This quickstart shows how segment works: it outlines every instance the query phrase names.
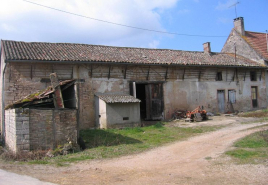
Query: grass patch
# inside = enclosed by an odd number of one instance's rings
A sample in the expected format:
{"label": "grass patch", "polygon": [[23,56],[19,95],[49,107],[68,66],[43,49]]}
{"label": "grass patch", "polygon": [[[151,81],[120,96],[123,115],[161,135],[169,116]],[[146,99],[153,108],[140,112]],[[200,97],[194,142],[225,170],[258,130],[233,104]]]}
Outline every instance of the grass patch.
{"label": "grass patch", "polygon": [[251,117],[262,118],[266,118],[267,120],[268,114],[268,109],[262,109],[264,110],[259,110],[250,112],[246,112],[238,115],[241,117]]}
{"label": "grass patch", "polygon": [[261,163],[268,159],[268,130],[264,130],[256,133],[254,133],[234,143],[234,145],[236,149],[229,151],[226,152],[226,154],[234,158],[239,163]]}
{"label": "grass patch", "polygon": [[54,164],[58,166],[65,166],[69,164],[69,163],[86,160],[95,159],[112,158],[127,155],[139,153],[162,145],[176,141],[183,140],[190,137],[203,133],[213,131],[222,128],[221,126],[202,126],[187,128],[173,127],[169,126],[169,123],[162,123],[160,122],[155,125],[150,126],[146,127],[142,127],[119,129],[110,129],[104,130],[98,129],[92,130],[83,130],[79,132],[81,136],[85,142],[87,149],[82,152],[73,153],[71,154],[38,160],[32,161],[29,163],[36,164]]}

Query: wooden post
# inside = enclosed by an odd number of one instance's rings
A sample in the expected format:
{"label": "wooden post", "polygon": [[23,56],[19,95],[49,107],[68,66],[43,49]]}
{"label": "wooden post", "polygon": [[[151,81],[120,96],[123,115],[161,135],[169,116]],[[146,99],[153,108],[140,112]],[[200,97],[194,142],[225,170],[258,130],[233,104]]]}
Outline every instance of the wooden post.
{"label": "wooden post", "polygon": [[64,108],[64,104],[62,96],[62,94],[58,78],[56,73],[51,73],[50,76],[51,84],[54,91],[53,97],[54,103],[54,105],[56,109],[60,108]]}

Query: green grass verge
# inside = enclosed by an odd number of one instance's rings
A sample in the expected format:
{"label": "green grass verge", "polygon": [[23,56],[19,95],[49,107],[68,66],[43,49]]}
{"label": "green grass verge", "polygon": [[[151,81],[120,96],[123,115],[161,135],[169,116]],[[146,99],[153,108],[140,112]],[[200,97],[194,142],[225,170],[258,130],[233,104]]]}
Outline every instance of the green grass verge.
{"label": "green grass verge", "polygon": [[142,127],[119,129],[111,129],[103,130],[99,129],[93,130],[82,130],[80,134],[86,144],[87,149],[85,151],[66,155],[67,156],[59,156],[52,158],[46,158],[42,160],[31,162],[37,164],[55,164],[59,166],[65,165],[72,162],[81,161],[91,159],[95,159],[112,158],[121,156],[126,155],[139,153],[152,148],[176,141],[182,140],[198,134],[216,130],[223,127],[219,126],[208,126],[189,128],[172,127],[164,126],[170,123],[163,123],[165,124],[159,122],[155,125],[147,127]]}
{"label": "green grass verge", "polygon": [[226,152],[226,154],[232,157],[239,163],[249,163],[253,164],[257,163],[261,163],[267,160],[268,158],[268,130],[267,130],[259,132],[255,133],[254,133],[242,139],[237,141],[234,145],[236,149],[229,151]]}

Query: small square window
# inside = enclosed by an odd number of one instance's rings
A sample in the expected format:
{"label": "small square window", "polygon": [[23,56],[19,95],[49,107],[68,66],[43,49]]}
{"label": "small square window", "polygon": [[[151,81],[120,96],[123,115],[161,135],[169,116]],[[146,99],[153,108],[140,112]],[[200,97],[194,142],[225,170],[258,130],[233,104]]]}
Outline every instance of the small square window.
{"label": "small square window", "polygon": [[216,81],[222,81],[222,72],[217,72],[216,77]]}
{"label": "small square window", "polygon": [[251,71],[250,73],[250,77],[251,81],[257,81],[257,76],[256,71]]}

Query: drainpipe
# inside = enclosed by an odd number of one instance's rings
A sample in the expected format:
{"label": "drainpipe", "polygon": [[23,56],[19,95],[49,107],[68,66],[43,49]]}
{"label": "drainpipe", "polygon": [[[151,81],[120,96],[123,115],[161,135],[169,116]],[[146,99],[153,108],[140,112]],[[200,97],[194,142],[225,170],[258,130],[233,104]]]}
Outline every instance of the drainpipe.
{"label": "drainpipe", "polygon": [[2,75],[2,140],[4,144],[5,142],[5,102],[4,98],[5,98],[4,94],[4,90],[5,86],[4,79],[6,67],[7,63],[6,65],[5,63]]}

